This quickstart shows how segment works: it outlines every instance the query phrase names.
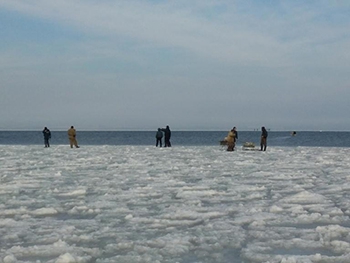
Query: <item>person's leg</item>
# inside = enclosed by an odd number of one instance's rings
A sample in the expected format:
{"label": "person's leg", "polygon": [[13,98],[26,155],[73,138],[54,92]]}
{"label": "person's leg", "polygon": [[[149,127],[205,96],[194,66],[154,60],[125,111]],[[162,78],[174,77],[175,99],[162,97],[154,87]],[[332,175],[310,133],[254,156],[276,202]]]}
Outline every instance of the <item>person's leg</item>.
{"label": "person's leg", "polygon": [[75,139],[71,138],[69,140],[70,142],[70,146],[72,149],[74,144],[73,140]]}
{"label": "person's leg", "polygon": [[77,140],[74,138],[74,146],[77,148],[79,148]]}
{"label": "person's leg", "polygon": [[264,151],[267,149],[266,148],[266,138],[262,137],[261,136],[260,148],[261,146],[261,151],[265,150]]}

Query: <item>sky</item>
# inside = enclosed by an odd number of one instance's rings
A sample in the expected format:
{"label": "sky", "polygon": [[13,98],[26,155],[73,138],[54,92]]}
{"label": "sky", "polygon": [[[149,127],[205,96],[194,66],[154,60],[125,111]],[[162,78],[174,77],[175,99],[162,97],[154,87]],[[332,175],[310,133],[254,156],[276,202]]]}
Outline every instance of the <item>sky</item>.
{"label": "sky", "polygon": [[350,131],[350,2],[345,0],[276,1],[240,0],[179,0],[173,1],[151,0],[59,0],[0,0],[0,130],[41,130],[45,125],[52,130],[66,130],[73,124],[77,130],[152,130],[169,125],[172,130],[227,130],[235,126],[240,130],[252,130],[264,126],[272,130],[321,130]]}

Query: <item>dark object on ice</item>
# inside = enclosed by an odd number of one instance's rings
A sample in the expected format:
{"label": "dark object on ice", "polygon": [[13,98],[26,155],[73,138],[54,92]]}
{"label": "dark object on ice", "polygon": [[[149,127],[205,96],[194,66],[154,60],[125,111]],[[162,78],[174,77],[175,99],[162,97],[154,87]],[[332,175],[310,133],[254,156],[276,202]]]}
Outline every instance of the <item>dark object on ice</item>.
{"label": "dark object on ice", "polygon": [[156,147],[157,147],[159,143],[160,147],[162,147],[162,143],[163,133],[159,127],[158,130],[155,137],[156,137]]}
{"label": "dark object on ice", "polygon": [[166,126],[165,130],[164,128],[160,129],[164,132],[164,147],[171,147],[170,139],[171,137],[171,132],[169,126]]}
{"label": "dark object on ice", "polygon": [[51,138],[51,134],[50,130],[46,127],[44,127],[44,130],[42,132],[44,137],[44,141],[45,147],[50,147],[49,141]]}
{"label": "dark object on ice", "polygon": [[267,143],[268,132],[267,131],[264,126],[263,128],[262,126],[261,131],[262,131],[261,136],[260,144],[261,148],[260,150],[262,151],[266,151]]}

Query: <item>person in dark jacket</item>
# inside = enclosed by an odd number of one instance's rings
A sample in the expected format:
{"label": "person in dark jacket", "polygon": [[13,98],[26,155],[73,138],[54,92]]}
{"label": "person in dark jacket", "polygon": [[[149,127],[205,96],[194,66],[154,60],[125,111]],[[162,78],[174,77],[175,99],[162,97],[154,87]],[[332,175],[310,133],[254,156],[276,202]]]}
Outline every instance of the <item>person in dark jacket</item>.
{"label": "person in dark jacket", "polygon": [[166,126],[166,128],[161,129],[164,133],[164,147],[171,147],[170,139],[171,137],[171,132],[169,126]]}
{"label": "person in dark jacket", "polygon": [[264,126],[263,128],[262,126],[261,131],[262,131],[261,136],[260,144],[261,148],[261,151],[266,151],[267,143],[268,132],[267,131]]}
{"label": "person in dark jacket", "polygon": [[159,143],[160,147],[162,147],[162,143],[163,133],[159,127],[158,130],[155,137],[156,137],[156,147],[157,147]]}
{"label": "person in dark jacket", "polygon": [[43,131],[42,131],[44,138],[45,149],[46,147],[50,147],[50,145],[49,141],[51,138],[51,134],[50,130],[46,127],[45,126]]}
{"label": "person in dark jacket", "polygon": [[235,127],[233,127],[233,131],[235,136],[235,141],[239,140],[238,139],[238,135],[237,128]]}

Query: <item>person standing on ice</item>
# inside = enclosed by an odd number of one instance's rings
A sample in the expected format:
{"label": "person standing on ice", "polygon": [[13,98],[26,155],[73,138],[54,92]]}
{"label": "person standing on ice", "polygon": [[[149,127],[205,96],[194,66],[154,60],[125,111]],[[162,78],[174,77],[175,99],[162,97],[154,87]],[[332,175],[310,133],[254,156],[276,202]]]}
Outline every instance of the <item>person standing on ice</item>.
{"label": "person standing on ice", "polygon": [[170,139],[171,137],[171,132],[169,126],[166,126],[166,128],[161,129],[164,133],[164,147],[171,147]]}
{"label": "person standing on ice", "polygon": [[238,139],[238,133],[236,127],[233,127],[233,131],[235,136],[235,143]]}
{"label": "person standing on ice", "polygon": [[228,149],[227,147],[227,151],[234,151],[236,139],[236,135],[234,131],[234,128],[230,130],[226,138]]}
{"label": "person standing on ice", "polygon": [[158,130],[155,137],[156,137],[156,147],[157,147],[159,143],[160,147],[162,147],[162,143],[163,133],[159,127]]}
{"label": "person standing on ice", "polygon": [[74,126],[70,126],[72,127],[68,130],[68,136],[70,143],[70,147],[73,148],[73,144],[76,148],[79,148],[76,138],[76,129],[75,131]]}
{"label": "person standing on ice", "polygon": [[44,138],[44,140],[45,148],[50,147],[49,141],[51,138],[51,134],[50,130],[46,127],[45,126],[43,131],[42,131]]}
{"label": "person standing on ice", "polygon": [[264,126],[263,128],[262,126],[261,131],[262,131],[261,136],[260,145],[261,147],[260,151],[266,151],[267,143],[268,132],[267,131]]}

